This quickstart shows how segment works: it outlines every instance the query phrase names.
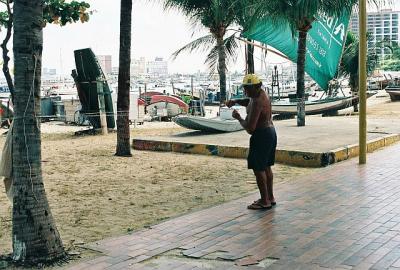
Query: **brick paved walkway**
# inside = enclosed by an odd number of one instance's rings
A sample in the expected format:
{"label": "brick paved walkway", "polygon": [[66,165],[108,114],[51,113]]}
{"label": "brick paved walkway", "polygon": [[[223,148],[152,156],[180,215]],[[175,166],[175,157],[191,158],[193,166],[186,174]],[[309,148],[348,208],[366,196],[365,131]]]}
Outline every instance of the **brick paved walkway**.
{"label": "brick paved walkway", "polygon": [[316,174],[276,185],[277,208],[267,211],[253,211],[245,209],[247,204],[258,197],[257,194],[208,209],[182,216],[129,235],[105,240],[92,244],[92,248],[102,251],[104,255],[91,261],[72,266],[68,269],[135,269],[139,270],[166,269],[182,270],[191,269],[354,269],[400,269],[400,144],[368,155],[368,166],[358,166],[355,159],[320,170]]}

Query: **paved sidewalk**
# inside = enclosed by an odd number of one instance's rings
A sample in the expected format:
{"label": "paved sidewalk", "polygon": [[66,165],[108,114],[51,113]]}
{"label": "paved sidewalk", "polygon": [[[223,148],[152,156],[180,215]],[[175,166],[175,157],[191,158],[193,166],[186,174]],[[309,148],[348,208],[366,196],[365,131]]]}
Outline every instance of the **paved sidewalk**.
{"label": "paved sidewalk", "polygon": [[400,143],[368,155],[368,165],[359,166],[356,159],[337,164],[320,170],[316,173],[294,181],[290,181],[276,185],[277,206],[269,211],[253,211],[245,209],[247,204],[259,196],[256,194],[211,208],[179,217],[129,235],[108,239],[92,244],[92,248],[103,252],[103,255],[93,260],[69,267],[69,269],[135,269],[140,270],[163,269],[185,270],[194,269],[347,269],[400,269]]}

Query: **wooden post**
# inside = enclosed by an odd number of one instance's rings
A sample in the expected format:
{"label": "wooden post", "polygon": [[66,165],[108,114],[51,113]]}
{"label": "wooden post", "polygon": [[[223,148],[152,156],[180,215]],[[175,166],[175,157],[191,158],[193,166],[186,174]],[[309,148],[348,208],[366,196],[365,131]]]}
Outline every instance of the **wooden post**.
{"label": "wooden post", "polygon": [[145,83],[144,86],[144,93],[145,107],[144,105],[145,110],[145,114],[147,114],[147,107],[148,103],[147,98],[147,83]]}
{"label": "wooden post", "polygon": [[174,83],[172,79],[171,78],[171,82],[173,93],[174,96],[176,94],[175,91]]}
{"label": "wooden post", "polygon": [[193,75],[191,75],[191,97],[193,101],[194,94],[194,90],[193,79]]}
{"label": "wooden post", "polygon": [[366,27],[367,23],[366,0],[360,0],[359,5],[359,106],[359,164],[365,164],[366,162],[367,143],[366,142],[367,129],[366,108],[366,101],[367,79],[367,69],[366,65],[367,59],[367,31]]}
{"label": "wooden post", "polygon": [[102,135],[107,135],[108,133],[107,125],[107,121],[105,107],[105,103],[103,89],[103,83],[104,83],[99,77],[96,82],[97,86],[98,101],[99,109],[100,120]]}

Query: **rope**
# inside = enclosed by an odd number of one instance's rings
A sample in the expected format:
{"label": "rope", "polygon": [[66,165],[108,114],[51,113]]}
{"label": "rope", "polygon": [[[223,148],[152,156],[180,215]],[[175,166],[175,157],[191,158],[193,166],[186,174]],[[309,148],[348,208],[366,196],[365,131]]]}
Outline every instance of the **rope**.
{"label": "rope", "polygon": [[[22,119],[23,121],[23,128],[24,138],[26,150],[26,155],[27,161],[29,168],[29,176],[31,184],[32,194],[37,203],[39,201],[38,200],[34,192],[33,182],[32,175],[32,167],[29,158],[29,150],[26,133],[26,124],[25,122],[27,110],[31,99],[31,97],[34,92],[35,84],[35,80],[37,64],[37,58],[35,54],[34,57],[35,60],[34,65],[34,69],[33,74],[32,85],[31,89],[29,93],[28,99]],[[33,105],[34,111],[35,111],[35,101],[33,97]],[[34,113],[33,119],[37,118],[36,117],[35,112]],[[38,126],[38,122],[36,122],[37,128]]]}

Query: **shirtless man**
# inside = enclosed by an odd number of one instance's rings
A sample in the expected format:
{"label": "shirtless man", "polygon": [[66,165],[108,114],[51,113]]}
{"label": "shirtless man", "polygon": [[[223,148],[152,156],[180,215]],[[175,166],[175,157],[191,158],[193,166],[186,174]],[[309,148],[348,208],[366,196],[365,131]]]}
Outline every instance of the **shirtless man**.
{"label": "shirtless man", "polygon": [[232,117],[238,120],[245,130],[251,135],[249,152],[248,157],[248,169],[252,169],[256,178],[257,184],[260,192],[261,198],[248,206],[248,209],[269,209],[276,204],[273,192],[273,175],[271,167],[275,161],[275,153],[277,142],[277,138],[274,126],[272,120],[271,103],[269,98],[265,92],[261,89],[262,81],[254,74],[249,74],[244,77],[243,82],[244,92],[248,99],[232,100],[227,101],[226,104],[229,108],[236,104],[247,107],[247,116],[243,120],[241,116],[235,109],[232,114]]}

